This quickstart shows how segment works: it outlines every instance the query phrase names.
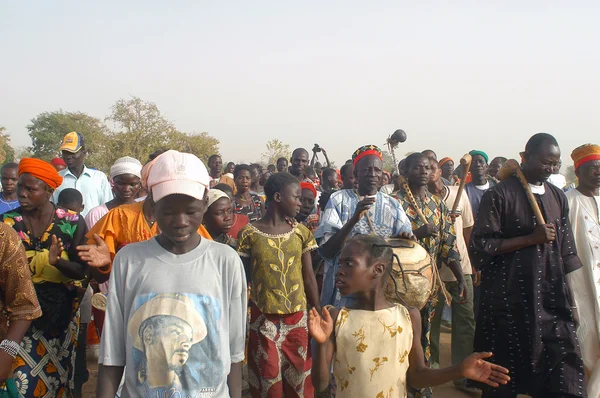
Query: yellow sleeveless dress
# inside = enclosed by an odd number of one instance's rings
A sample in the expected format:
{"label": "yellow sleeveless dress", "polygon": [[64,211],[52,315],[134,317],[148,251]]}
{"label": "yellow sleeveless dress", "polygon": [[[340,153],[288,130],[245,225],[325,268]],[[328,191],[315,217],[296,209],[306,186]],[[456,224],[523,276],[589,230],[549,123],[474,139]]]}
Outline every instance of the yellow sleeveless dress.
{"label": "yellow sleeveless dress", "polygon": [[356,310],[341,308],[335,324],[336,349],[333,370],[337,388],[336,398],[354,397],[369,398],[376,398],[407,397],[407,392],[406,380],[409,363],[409,353],[412,346],[413,337],[410,316],[406,308],[400,305],[386,309],[375,311]]}

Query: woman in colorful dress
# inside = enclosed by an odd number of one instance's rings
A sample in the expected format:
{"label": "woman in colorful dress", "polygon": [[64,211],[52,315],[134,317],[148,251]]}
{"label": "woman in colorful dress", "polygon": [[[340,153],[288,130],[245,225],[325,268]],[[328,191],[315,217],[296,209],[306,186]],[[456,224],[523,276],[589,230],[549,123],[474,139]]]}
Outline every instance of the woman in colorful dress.
{"label": "woman in colorful dress", "polygon": [[14,372],[20,394],[24,397],[72,397],[74,388],[74,374],[75,352],[79,326],[79,306],[77,290],[88,271],[87,265],[80,259],[75,248],[85,241],[85,222],[78,214],[56,206],[49,201],[54,191],[62,183],[62,179],[52,165],[38,159],[23,158],[19,164],[18,196],[21,207],[3,215],[3,221],[17,232],[25,249],[33,283],[42,311],[42,316],[32,322],[21,343],[21,349],[15,359]]}
{"label": "woman in colorful dress", "polygon": [[[6,224],[0,223],[0,366],[0,386],[12,376],[21,384],[26,379],[24,374],[16,373],[13,375],[12,371],[15,357],[20,349],[20,344],[32,321],[41,316],[41,310],[31,280],[26,255],[19,237],[15,231]],[[10,388],[10,386],[0,387],[0,394]]]}
{"label": "woman in colorful dress", "polygon": [[313,397],[314,391],[310,374],[312,363],[307,326],[307,309],[311,306],[319,307],[319,297],[311,260],[311,251],[317,248],[315,239],[306,227],[296,222],[294,218],[300,207],[300,186],[298,180],[289,173],[278,173],[269,178],[265,186],[268,204],[267,215],[255,223],[247,225],[240,231],[238,251],[243,261],[252,286],[250,305],[251,309],[248,355],[250,393],[252,397],[272,398]]}
{"label": "woman in colorful dress", "polygon": [[248,217],[250,222],[256,221],[263,217],[265,206],[264,201],[257,195],[250,192],[252,183],[252,172],[251,167],[245,164],[242,164],[235,167],[234,174],[234,179],[236,186],[237,192],[235,195],[235,213],[245,215]]}

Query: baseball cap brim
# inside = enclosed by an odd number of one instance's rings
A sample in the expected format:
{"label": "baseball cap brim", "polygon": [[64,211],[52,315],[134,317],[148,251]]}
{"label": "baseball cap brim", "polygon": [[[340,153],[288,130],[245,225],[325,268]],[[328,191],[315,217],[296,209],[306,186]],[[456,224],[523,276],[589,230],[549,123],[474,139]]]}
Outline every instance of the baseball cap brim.
{"label": "baseball cap brim", "polygon": [[170,180],[154,185],[151,189],[153,202],[157,202],[167,196],[175,194],[187,195],[199,200],[203,200],[207,187],[195,181],[177,180]]}
{"label": "baseball cap brim", "polygon": [[65,151],[73,153],[76,153],[80,151],[82,147],[74,148],[70,145],[67,146],[61,146],[59,150],[61,151]]}

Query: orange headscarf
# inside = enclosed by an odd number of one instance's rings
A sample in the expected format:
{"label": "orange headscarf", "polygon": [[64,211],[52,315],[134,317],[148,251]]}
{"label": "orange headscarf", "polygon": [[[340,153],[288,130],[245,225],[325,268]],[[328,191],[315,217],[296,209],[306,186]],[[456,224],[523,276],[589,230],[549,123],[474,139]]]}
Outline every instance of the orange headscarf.
{"label": "orange headscarf", "polygon": [[46,183],[50,188],[55,189],[62,185],[63,179],[51,164],[39,159],[31,158],[24,158],[20,160],[18,168],[18,174],[20,177],[23,173],[27,173],[40,180]]}

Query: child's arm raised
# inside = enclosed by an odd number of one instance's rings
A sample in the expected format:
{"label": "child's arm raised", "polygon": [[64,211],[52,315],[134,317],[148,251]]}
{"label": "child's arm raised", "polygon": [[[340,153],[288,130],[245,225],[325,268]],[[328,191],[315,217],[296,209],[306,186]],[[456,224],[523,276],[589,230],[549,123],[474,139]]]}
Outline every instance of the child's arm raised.
{"label": "child's arm raised", "polygon": [[312,257],[311,252],[307,252],[302,254],[302,272],[305,292],[308,304],[317,309],[319,313],[321,308],[316,278],[312,266]]}
{"label": "child's arm raised", "polygon": [[419,311],[413,308],[409,308],[413,331],[413,337],[412,348],[409,355],[408,381],[411,386],[418,388],[440,385],[450,381],[463,378],[467,378],[487,384],[493,387],[497,387],[501,384],[505,384],[510,380],[507,369],[484,360],[491,357],[492,353],[473,353],[458,365],[440,369],[433,369],[429,368],[425,365],[423,352],[421,344],[421,319]]}
{"label": "child's arm raised", "polygon": [[313,360],[312,375],[313,384],[317,392],[323,391],[329,386],[331,367],[335,346],[334,321],[337,317],[338,309],[332,308],[331,315],[327,308],[323,308],[323,317],[321,317],[315,308],[308,310],[308,327],[310,336],[314,339],[317,344]]}

